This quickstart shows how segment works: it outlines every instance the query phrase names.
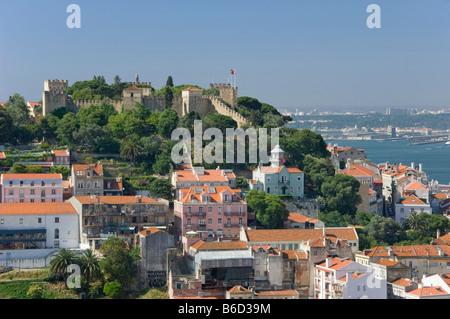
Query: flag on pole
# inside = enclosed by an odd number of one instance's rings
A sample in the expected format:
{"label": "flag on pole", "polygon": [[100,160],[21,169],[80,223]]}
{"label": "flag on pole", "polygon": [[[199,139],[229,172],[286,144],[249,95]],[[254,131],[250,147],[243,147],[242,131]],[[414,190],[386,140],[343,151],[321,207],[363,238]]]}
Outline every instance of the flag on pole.
{"label": "flag on pole", "polygon": [[234,75],[235,74],[235,70],[231,69],[231,74]]}

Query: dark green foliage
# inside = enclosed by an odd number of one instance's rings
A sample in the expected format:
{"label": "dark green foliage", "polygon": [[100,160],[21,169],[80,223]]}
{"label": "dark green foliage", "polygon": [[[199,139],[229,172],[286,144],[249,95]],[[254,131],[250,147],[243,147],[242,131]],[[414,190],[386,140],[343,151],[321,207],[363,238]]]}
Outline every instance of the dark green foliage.
{"label": "dark green foliage", "polygon": [[250,211],[256,212],[256,220],[260,223],[262,227],[269,229],[275,229],[282,228],[289,214],[285,204],[280,198],[279,196],[272,194],[268,194],[263,191],[258,191],[252,190],[247,194],[247,199],[248,207]]}
{"label": "dark green foliage", "polygon": [[112,298],[120,298],[124,296],[125,294],[125,290],[123,286],[120,282],[114,281],[110,282],[109,282],[104,285],[103,292],[106,296],[108,296]]}

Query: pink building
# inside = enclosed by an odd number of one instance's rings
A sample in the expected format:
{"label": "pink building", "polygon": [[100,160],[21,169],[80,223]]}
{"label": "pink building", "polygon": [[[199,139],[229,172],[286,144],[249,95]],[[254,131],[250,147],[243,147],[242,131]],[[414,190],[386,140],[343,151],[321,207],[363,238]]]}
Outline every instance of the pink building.
{"label": "pink building", "polygon": [[53,162],[55,166],[64,166],[68,168],[70,167],[70,154],[69,150],[65,149],[67,150],[54,150],[52,151],[54,155]]}
{"label": "pink building", "polygon": [[234,239],[239,239],[240,226],[247,227],[247,202],[242,198],[241,191],[237,189],[232,189],[228,186],[194,186],[187,189],[180,189],[178,198],[174,202],[174,209],[175,225],[180,237],[191,234],[198,235],[202,240],[219,238]]}
{"label": "pink building", "polygon": [[1,197],[3,203],[11,203],[56,202],[63,202],[63,189],[62,174],[3,174],[0,179],[2,196]]}

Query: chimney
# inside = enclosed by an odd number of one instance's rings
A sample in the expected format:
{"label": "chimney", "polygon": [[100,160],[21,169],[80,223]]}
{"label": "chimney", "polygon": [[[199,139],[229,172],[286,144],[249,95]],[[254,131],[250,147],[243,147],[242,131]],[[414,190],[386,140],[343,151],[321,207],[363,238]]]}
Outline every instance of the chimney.
{"label": "chimney", "polygon": [[323,229],[323,236],[326,236],[326,228],[324,224]]}
{"label": "chimney", "polygon": [[413,162],[411,162],[411,168],[414,169],[415,169],[415,163]]}
{"label": "chimney", "polygon": [[352,273],[348,272],[347,274],[346,272],[346,281],[347,283],[352,280]]}
{"label": "chimney", "polygon": [[326,260],[326,267],[329,268],[331,267],[332,263],[332,259],[331,257],[327,257]]}
{"label": "chimney", "polygon": [[419,172],[423,172],[422,171],[423,166],[421,162],[419,165]]}
{"label": "chimney", "polygon": [[436,238],[440,238],[440,229],[437,229],[437,231]]}

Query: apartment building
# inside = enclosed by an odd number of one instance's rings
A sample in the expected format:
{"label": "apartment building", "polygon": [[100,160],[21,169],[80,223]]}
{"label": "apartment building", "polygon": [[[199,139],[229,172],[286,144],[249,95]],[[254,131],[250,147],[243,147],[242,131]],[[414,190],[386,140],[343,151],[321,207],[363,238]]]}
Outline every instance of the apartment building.
{"label": "apartment building", "polygon": [[194,186],[188,189],[180,189],[178,198],[174,202],[174,209],[175,227],[178,232],[180,239],[188,233],[194,232],[200,234],[201,238],[211,240],[216,238],[233,239],[239,239],[240,227],[246,228],[247,224],[247,203],[243,198],[240,190],[230,188],[229,186]]}
{"label": "apartment building", "polygon": [[71,176],[70,180],[73,196],[90,196],[92,195],[103,196],[104,186],[104,182],[103,167],[101,163],[95,163],[93,164],[76,164],[72,165]]}
{"label": "apartment building", "polygon": [[2,174],[0,179],[2,196],[1,197],[3,203],[38,203],[61,202],[63,201],[63,183],[61,174]]}

